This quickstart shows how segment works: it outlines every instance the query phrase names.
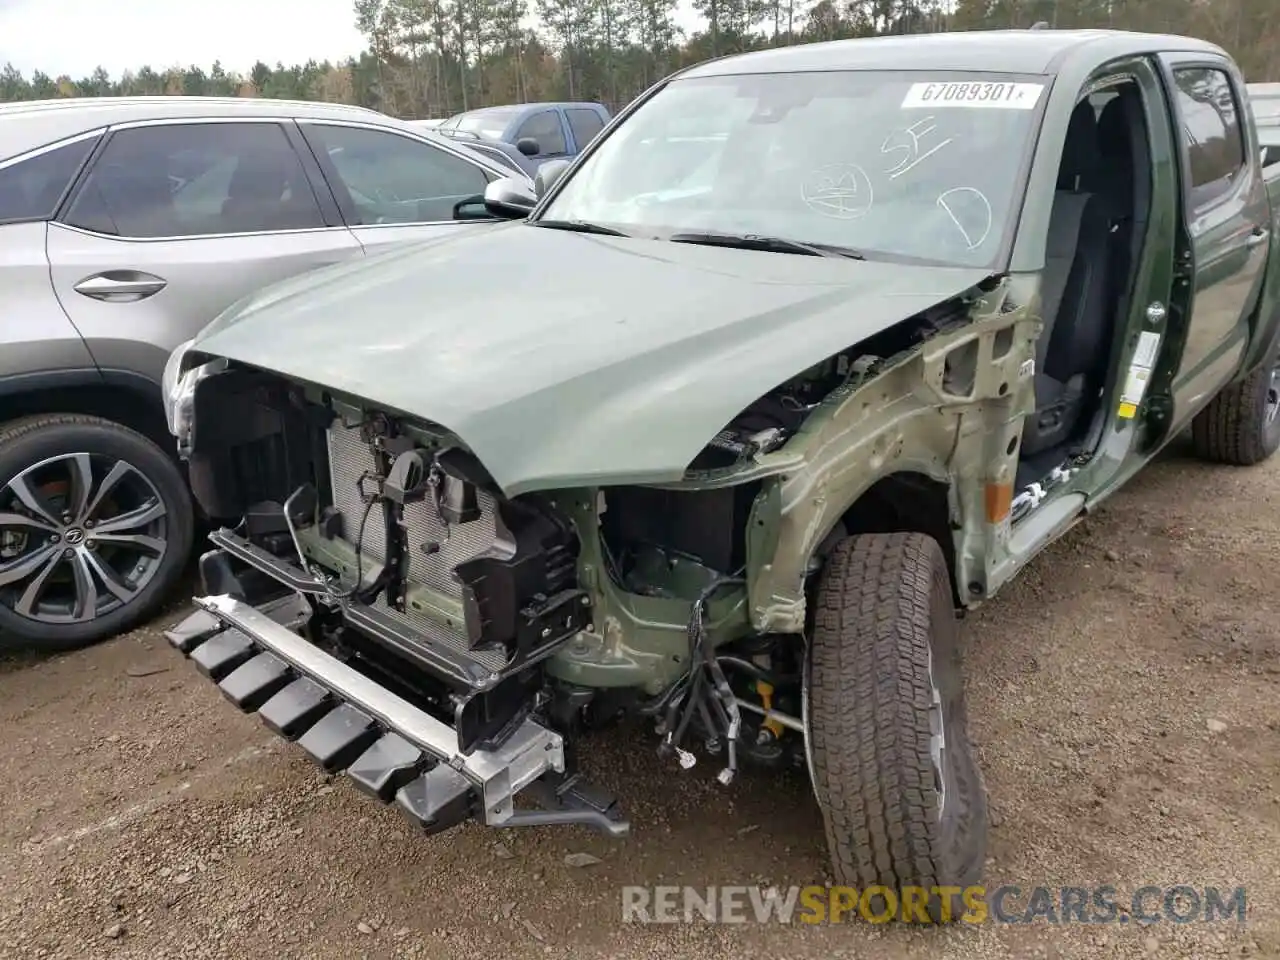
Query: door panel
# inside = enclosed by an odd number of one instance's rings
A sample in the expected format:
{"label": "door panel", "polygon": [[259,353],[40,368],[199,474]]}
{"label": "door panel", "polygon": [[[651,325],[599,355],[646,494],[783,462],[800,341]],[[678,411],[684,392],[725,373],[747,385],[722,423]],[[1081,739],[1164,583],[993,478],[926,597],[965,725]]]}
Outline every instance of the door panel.
{"label": "door panel", "polygon": [[[294,233],[141,241],[95,236],[54,222],[49,225],[48,249],[54,287],[65,311],[82,333],[101,368],[135,370],[159,380],[170,351],[180,343],[193,336],[226,307],[266,285],[318,267],[362,256],[361,246],[344,227]],[[111,277],[123,272],[143,272],[164,281],[163,288],[148,296],[105,300],[76,291],[75,287],[90,278]]]}
{"label": "door panel", "polygon": [[96,144],[99,133],[79,137],[0,162],[0,394],[25,382],[29,376],[49,371],[93,370],[94,362],[83,341],[58,304],[50,283],[46,247],[47,219],[53,215]]}
{"label": "door panel", "polygon": [[1166,57],[1179,135],[1185,215],[1195,273],[1195,288],[1184,347],[1173,387],[1174,423],[1183,423],[1199,410],[1234,372],[1236,361],[1248,338],[1247,318],[1258,294],[1270,244],[1269,213],[1256,150],[1248,150],[1250,120],[1240,106],[1239,79],[1224,61],[1207,62],[1189,57]]}
{"label": "door panel", "polygon": [[46,225],[43,221],[0,225],[0,346],[0,395],[5,392],[3,380],[54,370],[93,370],[94,362],[81,337],[59,306],[49,283],[49,267],[45,251]]}
{"label": "door panel", "polygon": [[343,123],[300,121],[299,125],[329,181],[347,224],[363,246],[371,253],[403,243],[445,237],[454,232],[477,228],[477,220],[493,222],[482,206],[485,187],[498,175],[489,173],[479,164],[429,142],[386,129]]}
{"label": "door panel", "polygon": [[269,283],[315,268],[362,255],[362,247],[345,227],[326,227],[316,197],[293,148],[279,123],[240,121],[150,124],[115,130],[63,215],[49,226],[47,245],[54,291],[102,369],[132,369],[158,380],[171,348],[194,335],[226,307]]}

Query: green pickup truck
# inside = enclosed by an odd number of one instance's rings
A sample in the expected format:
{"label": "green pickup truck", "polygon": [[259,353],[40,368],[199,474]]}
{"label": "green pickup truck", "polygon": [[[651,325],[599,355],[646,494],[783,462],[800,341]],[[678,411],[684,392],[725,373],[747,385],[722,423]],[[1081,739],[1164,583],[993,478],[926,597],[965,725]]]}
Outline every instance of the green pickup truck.
{"label": "green pickup truck", "polygon": [[202,595],[169,639],[231,702],[430,833],[472,818],[494,826],[584,823],[618,836],[629,829],[620,801],[576,767],[593,728],[622,721],[669,759],[673,774],[709,762],[727,789],[740,769],[808,771],[839,883],[925,889],[928,920],[954,918],[953,892],[980,881],[988,829],[984,788],[967,733],[956,616],[983,602],[1188,428],[1199,456],[1238,467],[1260,463],[1280,447],[1280,250],[1273,211],[1280,202],[1280,164],[1265,155],[1242,75],[1222,49],[1193,39],[1121,32],[1030,30],[883,38],[788,47],[705,62],[662,81],[631,105],[575,161],[544,164],[534,195],[510,180],[489,185],[487,208],[512,222],[292,279],[234,306],[172,357],[165,379],[171,426],[206,514],[225,519],[201,561]]}

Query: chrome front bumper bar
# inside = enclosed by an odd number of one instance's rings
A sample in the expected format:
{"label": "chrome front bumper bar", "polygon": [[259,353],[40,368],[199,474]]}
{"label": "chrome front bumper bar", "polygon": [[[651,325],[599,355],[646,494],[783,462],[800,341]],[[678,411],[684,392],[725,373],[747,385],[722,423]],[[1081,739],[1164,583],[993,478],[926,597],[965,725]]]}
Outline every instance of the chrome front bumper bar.
{"label": "chrome front bumper bar", "polygon": [[515,815],[514,797],[545,774],[565,773],[563,737],[528,718],[496,749],[461,753],[455,730],[308,641],[290,629],[305,602],[295,595],[270,612],[225,595],[195,598],[198,611],[166,633],[172,644],[195,663],[242,711],[259,713],[270,728],[303,746],[326,770],[344,770],[362,790],[397,806],[431,833],[474,815],[493,827],[528,821],[528,814]]}

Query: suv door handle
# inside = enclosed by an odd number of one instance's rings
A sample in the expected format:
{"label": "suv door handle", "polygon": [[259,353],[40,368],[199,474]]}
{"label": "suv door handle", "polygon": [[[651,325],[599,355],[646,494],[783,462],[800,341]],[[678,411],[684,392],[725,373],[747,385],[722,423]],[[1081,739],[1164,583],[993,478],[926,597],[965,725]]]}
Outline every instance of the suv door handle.
{"label": "suv door handle", "polygon": [[153,295],[165,288],[167,281],[157,276],[137,271],[110,271],[88,277],[75,284],[74,290],[88,297],[109,302],[134,302]]}
{"label": "suv door handle", "polygon": [[1255,247],[1261,244],[1267,239],[1269,232],[1264,228],[1258,227],[1249,236],[1246,241],[1247,247]]}

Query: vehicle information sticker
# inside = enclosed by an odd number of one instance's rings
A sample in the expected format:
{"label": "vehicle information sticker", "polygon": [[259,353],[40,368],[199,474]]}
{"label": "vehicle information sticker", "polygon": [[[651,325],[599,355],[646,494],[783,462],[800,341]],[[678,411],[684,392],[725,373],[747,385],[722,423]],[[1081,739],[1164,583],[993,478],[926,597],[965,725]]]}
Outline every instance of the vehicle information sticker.
{"label": "vehicle information sticker", "polygon": [[964,81],[960,82],[927,82],[915,83],[910,87],[901,104],[901,109],[916,108],[937,108],[948,107],[1029,110],[1034,109],[1044,88],[1044,84],[1016,82]]}
{"label": "vehicle information sticker", "polygon": [[1140,333],[1133,360],[1134,365],[1150,369],[1154,364],[1160,340],[1160,335],[1153,331],[1144,331]]}
{"label": "vehicle information sticker", "polygon": [[1123,419],[1133,419],[1136,415],[1145,394],[1157,354],[1161,338],[1159,334],[1152,331],[1143,331],[1140,335],[1121,395],[1117,415]]}

